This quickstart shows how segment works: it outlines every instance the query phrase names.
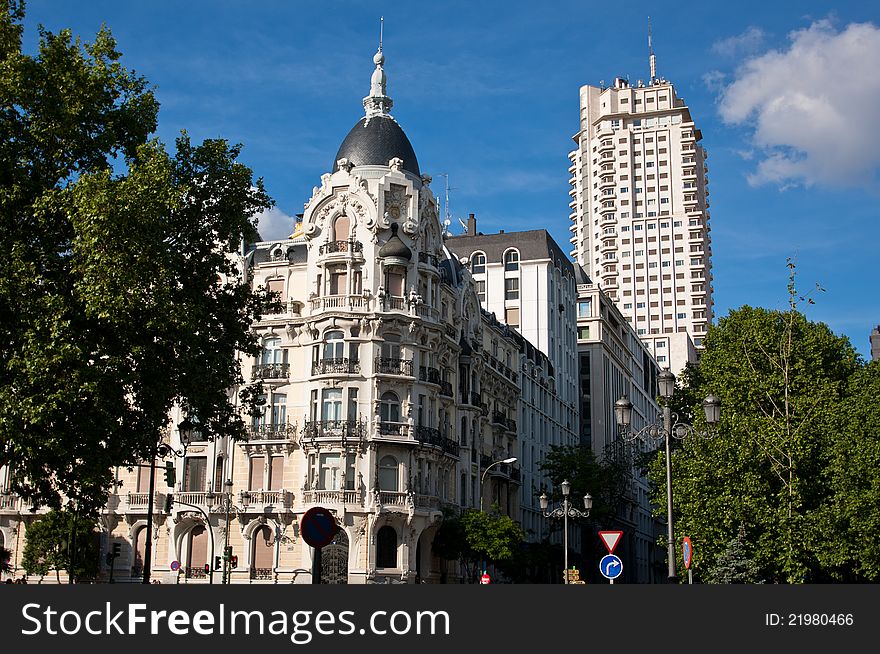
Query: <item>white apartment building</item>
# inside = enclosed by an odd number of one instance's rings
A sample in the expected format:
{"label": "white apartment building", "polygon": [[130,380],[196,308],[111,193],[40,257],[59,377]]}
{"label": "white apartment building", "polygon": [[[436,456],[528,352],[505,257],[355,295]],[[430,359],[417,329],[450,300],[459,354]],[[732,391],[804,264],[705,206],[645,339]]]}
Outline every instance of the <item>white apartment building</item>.
{"label": "white apartment building", "polygon": [[652,75],[650,82],[632,84],[618,77],[610,87],[585,85],[580,90],[580,129],[573,137],[578,147],[569,154],[572,256],[615,302],[660,363],[677,374],[688,361],[694,361],[713,313],[707,153],[700,143],[702,137],[683,99],[679,98],[672,83]]}

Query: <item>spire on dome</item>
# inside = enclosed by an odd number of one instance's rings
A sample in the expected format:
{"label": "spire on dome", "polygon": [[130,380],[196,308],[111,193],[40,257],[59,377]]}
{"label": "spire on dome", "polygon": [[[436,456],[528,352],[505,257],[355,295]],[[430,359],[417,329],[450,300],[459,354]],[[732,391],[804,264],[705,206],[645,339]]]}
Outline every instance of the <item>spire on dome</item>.
{"label": "spire on dome", "polygon": [[371,77],[370,95],[363,99],[366,117],[369,118],[380,115],[385,116],[390,116],[389,112],[393,104],[392,99],[386,95],[386,85],[387,81],[385,72],[383,66],[385,60],[382,48],[384,21],[384,17],[380,17],[380,31],[379,46],[377,52],[373,57],[373,61],[376,67]]}

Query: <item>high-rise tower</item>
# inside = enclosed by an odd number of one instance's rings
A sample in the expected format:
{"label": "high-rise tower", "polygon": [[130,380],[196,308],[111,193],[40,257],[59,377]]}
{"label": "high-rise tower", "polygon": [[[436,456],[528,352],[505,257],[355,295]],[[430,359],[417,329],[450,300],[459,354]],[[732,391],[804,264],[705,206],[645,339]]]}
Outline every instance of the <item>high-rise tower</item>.
{"label": "high-rise tower", "polygon": [[687,361],[694,360],[713,313],[707,155],[700,143],[702,137],[683,99],[679,98],[672,83],[656,75],[655,60],[651,49],[651,77],[646,83],[617,78],[610,87],[585,85],[580,90],[580,129],[573,137],[578,147],[570,153],[572,255],[616,303],[661,364],[677,373]]}

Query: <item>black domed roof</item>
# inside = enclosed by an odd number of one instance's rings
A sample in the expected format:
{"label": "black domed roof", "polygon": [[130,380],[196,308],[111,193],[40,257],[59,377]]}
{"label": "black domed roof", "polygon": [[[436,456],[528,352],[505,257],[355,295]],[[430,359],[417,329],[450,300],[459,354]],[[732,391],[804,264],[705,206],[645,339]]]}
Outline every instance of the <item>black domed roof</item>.
{"label": "black domed roof", "polygon": [[385,115],[376,115],[369,118],[362,118],[351,130],[342,143],[336,155],[332,169],[336,171],[336,162],[345,157],[353,166],[372,165],[388,165],[389,159],[398,158],[403,159],[403,169],[420,177],[419,165],[412,145],[400,126],[392,117]]}

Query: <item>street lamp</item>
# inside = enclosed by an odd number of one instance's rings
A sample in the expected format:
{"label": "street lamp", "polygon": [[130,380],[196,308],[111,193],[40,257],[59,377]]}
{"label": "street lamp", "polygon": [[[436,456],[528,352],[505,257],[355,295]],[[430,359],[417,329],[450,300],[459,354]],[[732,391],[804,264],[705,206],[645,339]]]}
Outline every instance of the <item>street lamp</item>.
{"label": "street lamp", "polygon": [[496,461],[487,466],[483,472],[481,477],[480,486],[480,511],[483,512],[483,486],[486,476],[486,475],[491,468],[497,465],[504,464],[511,464],[517,462],[517,457],[510,457],[505,459]]}
{"label": "street lamp", "polygon": [[714,428],[720,420],[721,401],[717,396],[710,394],[702,401],[706,422],[709,427],[708,432],[700,432],[691,425],[679,420],[678,415],[671,411],[670,402],[674,392],[676,377],[667,369],[658,374],[658,388],[660,396],[663,400],[663,417],[637,431],[631,432],[632,404],[625,395],[616,402],[614,407],[616,420],[622,438],[629,441],[638,438],[646,442],[654,442],[661,439],[665,441],[667,505],[667,540],[668,578],[671,583],[677,581],[673,526],[673,506],[671,476],[671,455],[670,438],[683,439],[694,434],[707,439],[714,436]]}
{"label": "street lamp", "polygon": [[[239,495],[244,508],[238,507],[232,503],[232,491],[233,483],[231,479],[228,479],[224,482],[225,492],[220,495],[223,502],[222,509],[225,513],[225,525],[223,559],[223,569],[222,584],[228,584],[231,572],[230,563],[229,537],[230,519],[230,514],[238,515],[244,512],[250,503],[251,495],[248,491],[244,491]],[[215,500],[218,497],[213,492],[209,492],[206,497],[209,508],[213,507]]]}
{"label": "street lamp", "polygon": [[571,484],[565,479],[561,484],[563,499],[562,507],[558,507],[548,513],[549,499],[545,491],[539,498],[540,506],[544,516],[548,518],[557,518],[562,517],[564,521],[564,583],[569,584],[568,567],[568,518],[584,518],[589,517],[593,502],[592,495],[588,493],[583,497],[585,511],[581,511],[572,507],[568,499],[570,492]]}

